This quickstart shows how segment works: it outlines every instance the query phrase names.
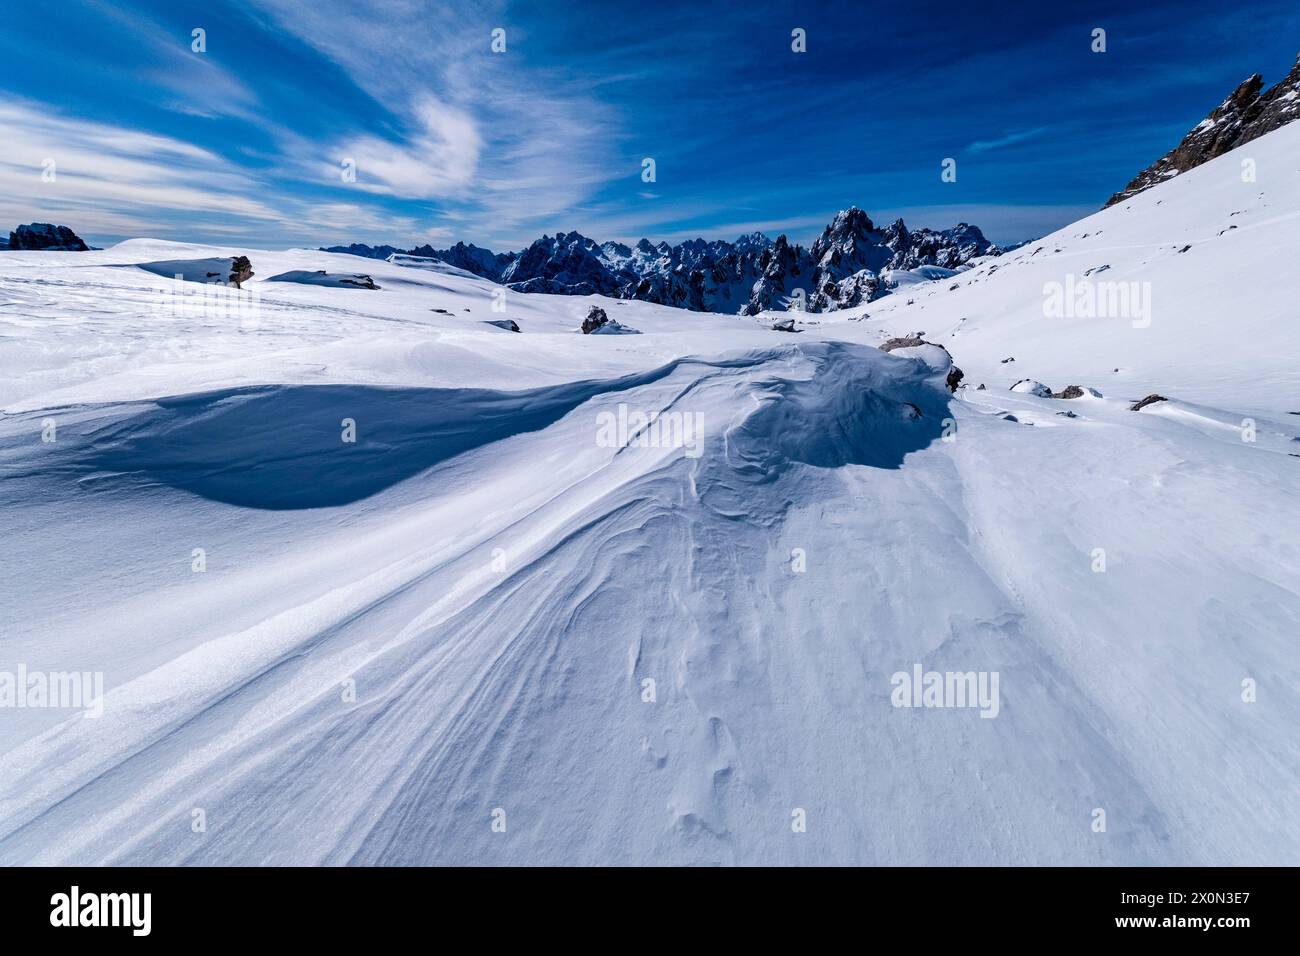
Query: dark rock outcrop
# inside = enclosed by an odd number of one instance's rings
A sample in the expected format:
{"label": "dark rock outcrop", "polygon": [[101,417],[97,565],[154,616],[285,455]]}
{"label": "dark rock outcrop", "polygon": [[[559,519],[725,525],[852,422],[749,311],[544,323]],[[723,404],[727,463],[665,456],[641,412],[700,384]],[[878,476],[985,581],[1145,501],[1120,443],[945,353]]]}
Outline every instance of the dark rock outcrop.
{"label": "dark rock outcrop", "polygon": [[882,351],[890,352],[896,349],[915,347],[928,344],[933,344],[926,341],[919,335],[909,335],[911,336],[894,337],[887,340],[878,347]]}
{"label": "dark rock outcrop", "polygon": [[520,333],[521,329],[515,321],[510,319],[504,319],[500,320],[484,320],[486,324],[512,332]]}
{"label": "dark rock outcrop", "polygon": [[229,283],[234,285],[240,289],[242,282],[251,279],[254,275],[249,258],[246,256],[239,256],[232,260],[229,278]]}
{"label": "dark rock outcrop", "polygon": [[1105,205],[1110,206],[1204,163],[1295,120],[1300,118],[1300,57],[1284,79],[1263,93],[1262,76],[1255,74],[1245,80],[1213,111],[1187,134],[1175,148],[1151,166],[1141,172],[1121,191],[1114,194]]}
{"label": "dark rock outcrop", "polygon": [[587,315],[582,322],[581,330],[583,334],[588,334],[605,325],[609,322],[608,316],[602,308],[595,306],[591,306],[588,311]]}
{"label": "dark rock outcrop", "polygon": [[1132,405],[1130,410],[1134,411],[1138,411],[1149,405],[1160,402],[1168,401],[1167,398],[1158,394],[1152,393]]}
{"label": "dark rock outcrop", "polygon": [[1052,397],[1056,399],[1074,399],[1083,397],[1087,394],[1081,386],[1073,385],[1069,385],[1062,391],[1053,393]]}
{"label": "dark rock outcrop", "polygon": [[68,227],[46,223],[32,223],[19,226],[9,234],[8,246],[10,250],[84,251],[88,251],[90,247]]}

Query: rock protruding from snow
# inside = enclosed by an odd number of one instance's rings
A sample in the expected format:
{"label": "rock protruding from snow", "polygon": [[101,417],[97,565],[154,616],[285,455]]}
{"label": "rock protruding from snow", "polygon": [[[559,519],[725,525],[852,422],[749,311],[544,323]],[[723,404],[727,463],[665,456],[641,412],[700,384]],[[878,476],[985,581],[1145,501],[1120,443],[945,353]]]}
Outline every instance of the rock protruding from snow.
{"label": "rock protruding from snow", "polygon": [[1166,397],[1158,394],[1152,393],[1132,405],[1130,410],[1135,411],[1139,411],[1147,406],[1155,403],[1169,401]]}
{"label": "rock protruding from snow", "polygon": [[910,348],[928,344],[919,334],[914,334],[908,336],[894,337],[887,340],[878,347],[882,351],[889,352],[901,348]]}
{"label": "rock protruding from snow", "polygon": [[19,226],[9,234],[8,246],[10,250],[83,251],[89,251],[88,245],[67,226],[44,223],[32,223]]}
{"label": "rock protruding from snow", "polygon": [[241,288],[242,282],[250,280],[254,275],[251,265],[250,259],[246,256],[238,256],[232,260],[228,283],[235,285],[237,288]]}
{"label": "rock protruding from snow", "polygon": [[1213,111],[1184,137],[1177,147],[1139,174],[1121,191],[1114,194],[1105,205],[1110,206],[1204,163],[1295,120],[1300,118],[1300,57],[1284,79],[1263,93],[1263,79],[1258,73],[1248,77]]}
{"label": "rock protruding from snow", "polygon": [[1070,385],[1061,391],[1053,393],[1051,397],[1058,399],[1098,398],[1102,397],[1101,393],[1095,389],[1074,385]]}
{"label": "rock protruding from snow", "polygon": [[1053,397],[1052,393],[1050,388],[1042,383],[1031,379],[1023,379],[1016,382],[1011,388],[1011,392],[1032,394],[1038,397],[1049,398]]}
{"label": "rock protruding from snow", "polygon": [[169,279],[180,281],[233,286],[239,287],[241,283],[252,278],[254,274],[250,259],[246,256],[180,260],[165,260],[137,263],[138,268]]}
{"label": "rock protruding from snow", "polygon": [[515,321],[510,319],[503,319],[499,320],[484,320],[485,324],[520,334],[521,330]]}
{"label": "rock protruding from snow", "polygon": [[606,313],[602,308],[593,305],[589,308],[588,312],[581,325],[581,331],[585,334],[590,334],[606,324],[610,321]]}

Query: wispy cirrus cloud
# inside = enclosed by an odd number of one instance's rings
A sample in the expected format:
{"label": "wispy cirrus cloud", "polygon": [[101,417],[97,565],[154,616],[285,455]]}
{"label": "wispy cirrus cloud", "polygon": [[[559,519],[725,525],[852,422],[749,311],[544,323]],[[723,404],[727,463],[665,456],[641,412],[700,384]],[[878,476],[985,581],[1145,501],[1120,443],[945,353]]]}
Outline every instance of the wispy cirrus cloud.
{"label": "wispy cirrus cloud", "polygon": [[1037,127],[1032,129],[1013,132],[992,140],[981,140],[973,142],[967,147],[970,152],[983,153],[1007,147],[1035,139],[1047,131],[1049,127]]}
{"label": "wispy cirrus cloud", "polygon": [[[594,15],[589,5],[535,5],[489,0],[66,0],[58,4],[13,6],[0,33],[0,102],[11,107],[0,130],[0,216],[64,220],[101,241],[147,233],[173,239],[239,235],[262,245],[362,241],[410,244],[441,236],[512,249],[544,232],[577,229],[600,239],[729,237],[751,226],[808,240],[837,210],[855,202],[881,221],[906,208],[909,223],[946,226],[961,207],[997,241],[1011,241],[1064,224],[1071,210],[1089,210],[1169,144],[1246,73],[1289,68],[1300,15],[1284,0],[1260,0],[1248,12],[1192,0],[1177,22],[1106,0],[1111,46],[1105,57],[1089,52],[1087,25],[1068,10],[952,7],[944,11],[945,31],[901,33],[869,57],[861,55],[873,9],[834,0],[799,11],[810,41],[805,55],[791,51],[789,10],[760,2],[719,17],[703,16],[691,0],[619,5],[617,16]],[[1202,37],[1221,27],[1251,41],[1206,63]],[[50,156],[60,163],[57,185],[39,180],[39,165]],[[940,162],[962,156],[957,180],[940,180]],[[642,157],[656,159],[658,179],[641,181]],[[206,48],[191,48],[193,29],[206,28]],[[493,30],[505,30],[505,52],[492,51]],[[928,94],[916,109],[920,77]],[[965,42],[977,30],[989,43]]]}
{"label": "wispy cirrus cloud", "polygon": [[248,177],[211,152],[183,141],[58,114],[39,104],[12,102],[0,106],[0,191],[23,203],[90,205],[96,203],[139,211],[147,209],[217,213],[262,220],[275,220],[278,211],[250,194]]}
{"label": "wispy cirrus cloud", "polygon": [[349,201],[315,201],[284,192],[214,152],[177,139],[62,115],[39,104],[13,101],[0,106],[0,221],[16,222],[50,219],[72,221],[88,233],[197,239],[209,234],[254,235],[274,229],[279,237],[313,240],[320,236],[386,235],[395,227],[412,234],[429,232],[417,220]]}
{"label": "wispy cirrus cloud", "polygon": [[[249,120],[259,120],[259,100],[252,87],[222,65],[219,57],[194,54],[191,32],[172,32],[150,17],[106,0],[84,0],[88,12],[101,19],[105,25],[129,36],[134,63],[147,65],[134,67],[132,74],[142,92],[162,91],[167,108],[201,117],[233,117]],[[217,42],[226,42],[219,32]]]}
{"label": "wispy cirrus cloud", "polygon": [[[582,203],[613,178],[635,175],[635,167],[620,167],[614,147],[620,136],[616,117],[580,83],[530,64],[524,51],[527,32],[502,3],[431,4],[400,0],[357,5],[347,0],[321,0],[307,9],[293,0],[254,0],[254,9],[278,29],[289,32],[340,67],[355,84],[394,116],[396,129],[388,136],[365,134],[330,146],[336,156],[356,159],[356,185],[360,191],[413,199],[437,200],[433,219],[479,223],[478,241],[506,243]],[[506,29],[506,53],[492,53],[492,29]],[[337,159],[329,164],[329,178],[337,183]]]}
{"label": "wispy cirrus cloud", "polygon": [[433,199],[456,196],[475,183],[480,157],[484,144],[478,125],[467,112],[450,107],[429,93],[417,95],[410,107],[414,127],[400,144],[367,134],[342,143],[337,150],[342,163],[354,163],[355,184],[360,190],[414,199]]}
{"label": "wispy cirrus cloud", "polygon": [[[617,127],[601,102],[554,72],[531,69],[516,48],[526,34],[499,4],[434,4],[396,0],[360,5],[332,0],[304,4],[287,0],[251,0],[235,12],[209,6],[177,13],[150,0],[79,0],[87,45],[74,57],[75,34],[61,46],[50,40],[68,71],[103,80],[112,113],[132,113],[127,99],[154,97],[186,131],[172,136],[136,131],[144,127],[87,119],[29,96],[3,115],[0,180],[17,198],[0,206],[11,217],[67,218],[84,230],[119,234],[170,234],[188,219],[192,236],[229,232],[242,222],[249,237],[270,231],[287,239],[306,234],[319,208],[331,210],[328,236],[403,242],[447,234],[453,224],[473,229],[475,239],[508,243],[580,204],[615,176],[636,173],[610,160]],[[490,52],[491,29],[508,23],[512,48],[506,56]],[[206,24],[206,50],[191,49],[191,23]],[[59,173],[53,182],[39,180],[40,162],[54,158]],[[117,33],[119,43],[97,42]],[[118,54],[128,44],[135,56]]]}

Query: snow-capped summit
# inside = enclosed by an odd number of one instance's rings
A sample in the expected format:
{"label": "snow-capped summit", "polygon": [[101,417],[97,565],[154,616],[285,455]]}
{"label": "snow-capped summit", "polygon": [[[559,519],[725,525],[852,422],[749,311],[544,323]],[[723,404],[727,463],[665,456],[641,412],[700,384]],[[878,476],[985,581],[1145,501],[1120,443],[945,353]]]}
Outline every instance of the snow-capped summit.
{"label": "snow-capped summit", "polygon": [[600,294],[613,295],[633,276],[620,276],[612,266],[608,250],[576,231],[541,237],[520,253],[501,273],[500,282],[517,291],[580,295]]}
{"label": "snow-capped summit", "polygon": [[[820,277],[837,280],[862,269],[878,271],[890,261],[890,251],[882,246],[882,233],[876,229],[869,215],[855,205],[838,214],[812,246],[811,256]],[[896,225],[902,226],[901,218]]]}
{"label": "snow-capped summit", "polygon": [[1141,172],[1121,191],[1114,194],[1105,205],[1110,206],[1300,118],[1300,56],[1290,71],[1279,83],[1262,93],[1263,81],[1260,74],[1254,74],[1246,79],[1213,111],[1190,131],[1175,148],[1151,166]]}
{"label": "snow-capped summit", "polygon": [[892,286],[882,273],[931,266],[952,270],[960,269],[979,255],[999,255],[998,248],[988,241],[977,227],[962,223],[948,230],[910,230],[900,217],[881,231],[864,211],[852,206],[837,215],[812,247],[811,258],[815,265],[809,311],[822,312],[855,306],[889,292]]}

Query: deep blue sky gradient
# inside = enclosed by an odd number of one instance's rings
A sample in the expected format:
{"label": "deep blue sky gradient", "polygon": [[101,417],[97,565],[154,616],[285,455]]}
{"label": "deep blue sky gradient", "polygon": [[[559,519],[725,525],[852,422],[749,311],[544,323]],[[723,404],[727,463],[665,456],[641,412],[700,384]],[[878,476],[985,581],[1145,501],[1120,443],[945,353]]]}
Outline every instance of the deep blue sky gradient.
{"label": "deep blue sky gradient", "polygon": [[[857,203],[881,221],[902,214],[910,224],[944,227],[964,218],[1003,244],[1041,234],[1091,211],[1174,143],[1252,71],[1275,83],[1300,53],[1300,6],[1292,2],[1131,4],[740,3],[460,3],[257,0],[70,2],[10,6],[0,42],[0,88],[8,105],[0,131],[0,169],[9,193],[0,214],[66,222],[100,244],[133,235],[284,246],[355,240],[406,245],[462,239],[501,250],[547,233],[576,229],[599,239],[731,238],[754,228],[808,242],[838,209]],[[65,145],[59,182],[26,189],[18,185]],[[790,30],[807,29],[808,53],[791,52]],[[1107,29],[1107,53],[1090,52],[1092,28]],[[357,183],[343,182],[337,164],[357,158]],[[191,52],[191,29],[207,30],[207,52]],[[494,27],[506,29],[507,52],[489,50]],[[957,182],[939,178],[944,157],[957,159]],[[656,159],[657,182],[641,181],[642,158]]]}

